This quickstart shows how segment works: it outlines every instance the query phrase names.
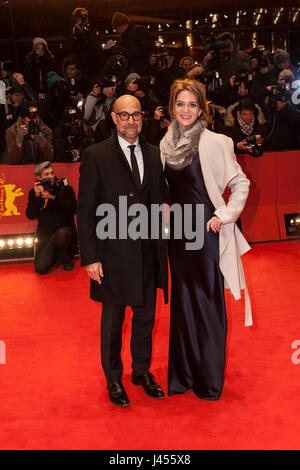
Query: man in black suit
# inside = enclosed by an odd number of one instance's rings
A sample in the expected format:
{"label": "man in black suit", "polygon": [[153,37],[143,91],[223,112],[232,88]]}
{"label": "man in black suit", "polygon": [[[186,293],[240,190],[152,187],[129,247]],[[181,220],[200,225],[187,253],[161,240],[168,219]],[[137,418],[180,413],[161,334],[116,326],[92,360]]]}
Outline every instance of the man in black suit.
{"label": "man in black suit", "polygon": [[[78,204],[78,223],[81,263],[85,268],[91,280],[91,298],[102,303],[101,336],[101,357],[102,365],[107,381],[107,386],[110,402],[120,406],[129,406],[129,400],[121,381],[123,367],[121,359],[122,329],[126,306],[131,306],[133,312],[131,344],[132,362],[132,384],[143,386],[145,393],[154,398],[164,398],[164,393],[149,371],[151,359],[152,343],[157,287],[163,287],[167,303],[168,276],[166,246],[166,240],[162,238],[152,240],[119,235],[119,219],[126,217],[126,230],[136,218],[128,216],[120,206],[120,197],[127,199],[128,213],[134,204],[143,204],[150,215],[151,204],[161,205],[164,201],[165,182],[158,148],[146,143],[140,135],[142,127],[142,115],[140,103],[135,97],[123,94],[115,103],[111,114],[116,127],[116,134],[108,139],[85,150],[80,169]],[[111,205],[116,212],[116,237],[99,233],[99,226],[104,218],[96,215],[103,204]]]}

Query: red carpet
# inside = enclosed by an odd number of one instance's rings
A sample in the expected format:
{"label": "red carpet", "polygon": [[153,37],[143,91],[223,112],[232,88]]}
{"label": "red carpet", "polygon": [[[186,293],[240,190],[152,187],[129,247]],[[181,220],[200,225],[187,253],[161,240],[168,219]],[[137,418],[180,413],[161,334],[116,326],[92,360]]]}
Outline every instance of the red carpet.
{"label": "red carpet", "polygon": [[[300,366],[292,363],[292,343],[300,338],[299,303],[299,242],[292,241],[257,245],[243,257],[248,284],[253,306],[254,327],[244,328],[243,301],[236,302],[226,294],[229,326],[225,383],[222,397],[219,402],[200,401],[192,393],[156,401],[146,396],[141,388],[130,384],[130,310],[124,328],[124,384],[132,404],[128,409],[118,409],[108,401],[103,373],[100,367],[99,340],[100,306],[88,299],[88,280],[78,261],[73,272],[68,273],[57,267],[51,274],[40,277],[33,272],[32,264],[1,266],[0,311],[0,339],[6,344],[6,364],[0,364],[1,389],[0,396],[0,449],[196,449],[300,449]],[[166,390],[169,314],[159,293],[153,352],[152,371]]]}

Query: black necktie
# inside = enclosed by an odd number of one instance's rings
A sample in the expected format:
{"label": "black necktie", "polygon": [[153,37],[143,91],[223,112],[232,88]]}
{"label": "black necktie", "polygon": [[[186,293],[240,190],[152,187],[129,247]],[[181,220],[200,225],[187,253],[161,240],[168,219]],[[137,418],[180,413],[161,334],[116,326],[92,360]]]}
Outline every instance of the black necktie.
{"label": "black necktie", "polygon": [[129,145],[130,152],[130,156],[131,166],[134,178],[136,183],[139,188],[141,187],[141,182],[139,170],[135,153],[134,154],[135,145]]}

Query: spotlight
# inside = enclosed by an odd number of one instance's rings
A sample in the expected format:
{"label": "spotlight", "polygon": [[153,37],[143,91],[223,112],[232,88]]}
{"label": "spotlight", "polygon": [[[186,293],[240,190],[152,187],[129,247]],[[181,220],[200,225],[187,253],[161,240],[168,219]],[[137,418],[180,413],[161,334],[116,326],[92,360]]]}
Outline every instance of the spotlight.
{"label": "spotlight", "polygon": [[0,240],[0,248],[3,248],[5,245],[5,241],[4,240]]}
{"label": "spotlight", "polygon": [[11,248],[12,248],[14,244],[14,240],[13,239],[9,239],[7,242],[7,243],[10,249]]}
{"label": "spotlight", "polygon": [[16,244],[18,247],[22,247],[24,242],[23,238],[17,238],[16,240]]}
{"label": "spotlight", "polygon": [[25,242],[26,246],[30,247],[30,245],[31,247],[33,243],[33,239],[28,237],[28,238],[25,239]]}

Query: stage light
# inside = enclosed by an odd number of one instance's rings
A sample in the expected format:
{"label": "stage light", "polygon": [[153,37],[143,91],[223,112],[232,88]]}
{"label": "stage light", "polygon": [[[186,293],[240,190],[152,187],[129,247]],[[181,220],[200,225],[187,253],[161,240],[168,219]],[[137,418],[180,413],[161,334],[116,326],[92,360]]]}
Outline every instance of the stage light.
{"label": "stage light", "polygon": [[13,239],[9,239],[7,242],[7,243],[10,249],[11,248],[12,248],[14,244],[14,240]]}
{"label": "stage light", "polygon": [[4,240],[0,240],[0,249],[4,247],[5,245],[5,241]]}
{"label": "stage light", "polygon": [[23,238],[17,238],[16,241],[16,245],[20,248],[23,246],[24,242]]}
{"label": "stage light", "polygon": [[33,239],[29,237],[25,239],[25,243],[27,246],[28,247],[32,246],[33,242]]}

